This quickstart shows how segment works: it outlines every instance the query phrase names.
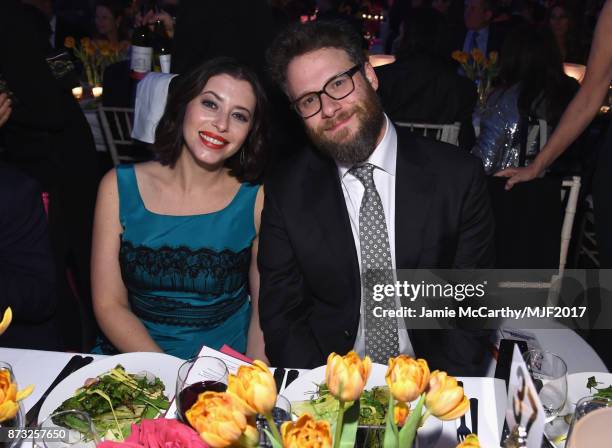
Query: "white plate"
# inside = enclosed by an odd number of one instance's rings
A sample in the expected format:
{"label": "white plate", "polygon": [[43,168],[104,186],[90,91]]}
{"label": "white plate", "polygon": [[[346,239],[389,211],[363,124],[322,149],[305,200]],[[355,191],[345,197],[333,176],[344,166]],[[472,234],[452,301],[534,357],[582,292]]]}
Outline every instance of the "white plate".
{"label": "white plate", "polygon": [[[308,372],[302,374],[283,391],[282,395],[291,402],[307,400],[311,398],[316,390],[316,386],[325,382],[325,372],[326,366],[321,366]],[[434,417],[430,417],[426,421],[423,427],[419,429],[418,436],[419,448],[426,448],[434,446],[441,434],[443,429],[441,421]],[[366,391],[376,386],[386,386],[385,375],[387,369],[387,365],[373,363],[372,370],[366,386]],[[417,404],[414,401],[413,407]]]}
{"label": "white plate", "polygon": [[[568,387],[568,394],[565,406],[560,415],[573,414],[577,402],[582,398],[596,394],[595,390],[590,391],[586,386],[589,378],[594,376],[599,383],[598,388],[604,388],[612,385],[612,374],[600,372],[582,372],[567,375]],[[554,435],[567,432],[568,426],[565,422],[560,419],[556,419],[553,427],[546,426],[547,434],[554,431]],[[561,442],[554,445],[558,448],[563,448],[566,442]]]}
{"label": "white plate", "polygon": [[173,356],[161,353],[134,352],[111,356],[83,367],[69,375],[55,387],[47,397],[40,409],[38,420],[40,422],[50,415],[67,399],[74,395],[75,391],[82,386],[88,378],[93,378],[110,370],[120,364],[125,368],[127,373],[138,373],[142,371],[148,371],[161,379],[165,386],[165,394],[171,401],[174,396],[178,370],[184,360]]}

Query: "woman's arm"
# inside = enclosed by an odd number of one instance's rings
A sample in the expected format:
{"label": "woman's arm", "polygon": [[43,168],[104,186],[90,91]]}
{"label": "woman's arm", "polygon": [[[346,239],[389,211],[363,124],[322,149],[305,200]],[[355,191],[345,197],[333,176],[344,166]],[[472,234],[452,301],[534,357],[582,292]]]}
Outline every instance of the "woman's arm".
{"label": "woman's arm", "polygon": [[612,0],[608,0],[603,7],[595,32],[592,47],[587,66],[586,74],[580,89],[565,111],[557,127],[545,146],[532,164],[525,168],[511,168],[500,171],[495,176],[509,177],[506,186],[507,190],[517,183],[531,180],[537,177],[560,156],[587,127],[599,110],[608,91],[612,77],[612,45],[610,45],[610,35],[612,31]]}
{"label": "woman's arm", "polygon": [[12,111],[11,106],[11,101],[5,93],[1,93],[0,96],[0,127],[2,127],[9,117]]}
{"label": "woman's arm", "polygon": [[113,345],[121,352],[146,351],[151,352],[163,352],[151,337],[139,318],[131,311],[128,301],[128,293],[122,280],[119,262],[120,236],[122,230],[119,217],[119,201],[116,176],[116,171],[112,170],[102,178],[99,188],[94,221],[91,270],[93,308],[98,323],[103,332]]}
{"label": "woman's arm", "polygon": [[258,305],[259,299],[259,288],[260,282],[257,264],[258,244],[258,239],[264,195],[263,186],[258,191],[255,203],[254,216],[256,235],[252,248],[251,263],[249,271],[249,282],[252,307],[252,311],[248,334],[247,347],[247,356],[253,359],[258,359],[266,363],[269,363],[265,353],[265,347],[263,333],[260,326]]}

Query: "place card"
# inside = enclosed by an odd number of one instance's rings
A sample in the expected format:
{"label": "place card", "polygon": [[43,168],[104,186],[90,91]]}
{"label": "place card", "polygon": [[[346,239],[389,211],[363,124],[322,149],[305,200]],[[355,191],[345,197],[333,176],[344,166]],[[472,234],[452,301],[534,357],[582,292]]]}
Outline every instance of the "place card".
{"label": "place card", "polygon": [[510,373],[506,414],[506,419],[510,432],[518,425],[525,429],[527,436],[527,448],[540,448],[541,446],[544,433],[545,419],[545,413],[536,388],[530,376],[530,374],[519,348],[515,344]]}

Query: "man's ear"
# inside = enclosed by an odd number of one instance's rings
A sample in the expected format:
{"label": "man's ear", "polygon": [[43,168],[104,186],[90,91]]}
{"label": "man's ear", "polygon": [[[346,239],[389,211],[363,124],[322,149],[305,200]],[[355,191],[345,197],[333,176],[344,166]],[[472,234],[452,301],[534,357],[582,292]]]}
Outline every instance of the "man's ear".
{"label": "man's ear", "polygon": [[365,78],[369,83],[374,90],[377,90],[379,85],[378,79],[374,70],[372,66],[368,61],[364,65]]}

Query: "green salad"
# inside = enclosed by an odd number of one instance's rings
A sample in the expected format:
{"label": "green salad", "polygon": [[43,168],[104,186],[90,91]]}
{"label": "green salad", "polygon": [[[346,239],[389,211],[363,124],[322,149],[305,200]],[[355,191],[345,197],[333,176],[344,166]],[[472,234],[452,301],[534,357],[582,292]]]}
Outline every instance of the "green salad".
{"label": "green salad", "polygon": [[605,388],[598,388],[597,386],[603,383],[597,381],[595,377],[588,377],[588,381],[586,386],[592,393],[591,389],[595,389],[597,391],[594,395],[598,397],[612,399],[612,384]]}
{"label": "green salad", "polygon": [[[163,394],[165,386],[160,379],[150,374],[127,374],[123,366],[117,364],[115,368],[98,376],[76,391],[75,395],[63,402],[54,412],[70,410],[80,410],[90,415],[99,436],[108,440],[122,440],[130,434],[132,423],[139,423],[142,419],[153,418],[169,408],[169,401]],[[82,426],[82,422],[77,419],[66,418],[61,421],[54,421],[55,424],[75,429],[83,432],[87,431]]]}
{"label": "green salad", "polygon": [[[385,424],[385,419],[389,401],[389,390],[387,386],[377,386],[369,390],[365,390],[360,397],[360,409],[359,426],[381,426]],[[327,420],[331,424],[335,422],[339,406],[338,401],[331,394],[326,384],[317,385],[317,391],[310,400],[301,401],[292,403],[292,411],[299,416],[307,412],[316,419],[322,419]]]}

